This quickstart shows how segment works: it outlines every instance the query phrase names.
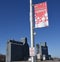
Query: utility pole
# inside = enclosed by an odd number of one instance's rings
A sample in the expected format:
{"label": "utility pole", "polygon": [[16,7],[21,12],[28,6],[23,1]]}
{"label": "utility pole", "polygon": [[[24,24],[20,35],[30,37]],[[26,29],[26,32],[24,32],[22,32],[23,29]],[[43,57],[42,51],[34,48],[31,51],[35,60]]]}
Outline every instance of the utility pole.
{"label": "utility pole", "polygon": [[[30,34],[31,38],[31,48],[34,48],[34,32],[33,21],[33,15],[32,11],[33,13],[32,6],[32,0],[30,0],[30,32],[31,36]],[[34,62],[34,56],[31,56],[31,62]]]}

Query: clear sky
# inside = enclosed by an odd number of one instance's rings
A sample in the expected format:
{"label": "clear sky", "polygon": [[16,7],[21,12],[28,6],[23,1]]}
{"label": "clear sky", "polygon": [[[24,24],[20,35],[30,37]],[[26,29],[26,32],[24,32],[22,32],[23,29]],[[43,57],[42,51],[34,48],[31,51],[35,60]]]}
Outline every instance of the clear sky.
{"label": "clear sky", "polygon": [[[0,53],[5,54],[6,54],[6,46],[7,40],[12,39],[19,40],[19,42],[21,38],[26,37],[28,38],[28,42],[30,46],[30,29],[29,14],[29,0],[0,0]],[[41,3],[43,1],[47,1],[48,7],[48,14],[49,22],[49,26],[50,27],[44,28],[35,29],[36,34],[37,33],[35,37],[35,44],[38,43],[43,42],[47,42],[49,53],[50,54],[53,56],[58,57],[60,57],[60,25],[59,27],[60,23],[60,0],[33,0],[33,4]]]}

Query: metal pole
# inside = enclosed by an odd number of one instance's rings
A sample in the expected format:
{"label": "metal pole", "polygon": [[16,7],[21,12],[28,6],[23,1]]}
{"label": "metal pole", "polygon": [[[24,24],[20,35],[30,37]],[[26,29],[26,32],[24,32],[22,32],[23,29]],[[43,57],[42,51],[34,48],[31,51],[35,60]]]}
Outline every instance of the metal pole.
{"label": "metal pole", "polygon": [[[31,36],[31,46],[33,49],[34,45],[34,36],[33,32],[34,34],[33,22],[33,18],[32,7],[32,0],[30,0],[30,28],[31,32],[30,30],[31,34],[30,32]],[[30,62],[34,62],[34,56],[31,57],[32,61]]]}

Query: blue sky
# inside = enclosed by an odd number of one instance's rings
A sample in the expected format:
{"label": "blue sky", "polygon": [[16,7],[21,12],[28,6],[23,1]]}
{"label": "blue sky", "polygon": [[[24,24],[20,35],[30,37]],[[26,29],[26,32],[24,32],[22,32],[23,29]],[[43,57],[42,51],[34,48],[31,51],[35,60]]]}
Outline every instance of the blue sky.
{"label": "blue sky", "polygon": [[[27,37],[28,38],[28,42],[30,46],[30,29],[29,14],[29,0],[0,0],[0,53],[5,54],[6,54],[6,44],[8,40],[13,39],[20,41],[21,38],[23,37]],[[60,0],[33,0],[33,4],[42,3],[40,2],[47,1],[48,7],[48,13],[49,23],[49,27],[36,29],[33,30],[37,33],[35,37],[35,44],[38,43],[43,42],[47,42],[49,53],[50,54],[53,56],[58,57],[60,57],[60,25],[59,27],[60,23]]]}

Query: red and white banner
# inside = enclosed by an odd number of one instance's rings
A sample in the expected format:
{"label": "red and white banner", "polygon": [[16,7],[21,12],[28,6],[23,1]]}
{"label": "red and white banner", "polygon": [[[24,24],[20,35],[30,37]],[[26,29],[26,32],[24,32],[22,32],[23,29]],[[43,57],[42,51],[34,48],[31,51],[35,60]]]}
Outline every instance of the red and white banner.
{"label": "red and white banner", "polygon": [[40,28],[45,27],[49,25],[48,23],[48,19],[47,6],[47,2],[43,2],[39,4],[35,4],[34,6],[35,18],[35,28]]}

